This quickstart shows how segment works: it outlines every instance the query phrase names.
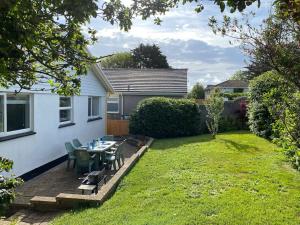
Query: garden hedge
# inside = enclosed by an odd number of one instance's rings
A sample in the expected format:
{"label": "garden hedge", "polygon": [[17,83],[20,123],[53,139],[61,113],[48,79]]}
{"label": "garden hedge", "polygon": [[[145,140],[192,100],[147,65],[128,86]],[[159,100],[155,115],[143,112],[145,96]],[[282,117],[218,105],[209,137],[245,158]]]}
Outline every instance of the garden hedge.
{"label": "garden hedge", "polygon": [[199,108],[195,102],[191,100],[185,99],[175,99],[160,97],[155,97],[146,99],[140,102],[135,112],[131,115],[129,127],[131,134],[137,134],[149,136],[156,138],[176,137],[196,135],[202,133],[206,131],[205,123],[202,121],[200,112]]}

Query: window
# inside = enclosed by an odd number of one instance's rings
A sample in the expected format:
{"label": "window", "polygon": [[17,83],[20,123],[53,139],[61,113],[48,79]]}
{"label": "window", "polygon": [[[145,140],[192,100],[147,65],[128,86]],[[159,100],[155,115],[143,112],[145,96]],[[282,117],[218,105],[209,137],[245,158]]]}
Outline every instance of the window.
{"label": "window", "polygon": [[109,97],[107,101],[107,112],[110,113],[119,113],[119,98],[117,97]]}
{"label": "window", "polygon": [[21,133],[26,132],[31,130],[31,95],[19,94],[18,95],[12,94],[0,94],[0,132],[1,136]]}
{"label": "window", "polygon": [[88,118],[95,118],[100,116],[100,97],[93,96],[89,96],[91,97],[88,97]]}
{"label": "window", "polygon": [[59,120],[60,124],[64,124],[72,122],[73,117],[72,106],[72,98],[70,97],[60,97],[59,104]]}
{"label": "window", "polygon": [[237,93],[243,93],[244,91],[244,89],[242,88],[234,88],[234,91],[232,92]]}

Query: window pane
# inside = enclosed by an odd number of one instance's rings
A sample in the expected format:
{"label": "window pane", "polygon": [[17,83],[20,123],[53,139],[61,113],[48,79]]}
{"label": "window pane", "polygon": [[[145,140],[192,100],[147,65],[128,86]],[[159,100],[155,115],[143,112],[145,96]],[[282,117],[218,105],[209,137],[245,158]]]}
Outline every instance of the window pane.
{"label": "window pane", "polygon": [[89,96],[88,101],[88,116],[91,116],[91,110],[92,104],[91,106],[92,100]]}
{"label": "window pane", "polygon": [[60,97],[60,107],[71,107],[71,98],[69,97]]}
{"label": "window pane", "polygon": [[1,96],[0,94],[0,132],[3,132],[4,130],[4,96]]}
{"label": "window pane", "polygon": [[65,109],[67,110],[60,110],[60,122],[64,122],[71,121],[71,110],[69,109]]}
{"label": "window pane", "polygon": [[118,103],[107,103],[107,111],[110,112],[118,112],[118,107],[119,107]]}
{"label": "window pane", "polygon": [[99,97],[93,97],[92,100],[93,101],[92,104],[92,115],[95,116],[99,116]]}
{"label": "window pane", "polygon": [[30,109],[29,96],[9,96],[8,94],[7,99],[7,131],[14,131],[23,129],[30,128]]}

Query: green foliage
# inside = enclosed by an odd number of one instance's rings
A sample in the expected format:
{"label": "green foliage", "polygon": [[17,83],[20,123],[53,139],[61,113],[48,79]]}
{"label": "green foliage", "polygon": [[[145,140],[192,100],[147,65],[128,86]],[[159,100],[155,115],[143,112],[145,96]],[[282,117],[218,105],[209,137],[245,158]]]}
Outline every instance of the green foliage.
{"label": "green foliage", "polygon": [[187,98],[194,99],[204,99],[205,97],[205,93],[203,85],[201,83],[197,82],[193,87],[191,91],[188,93]]}
{"label": "green foliage", "polygon": [[248,71],[245,71],[239,70],[237,71],[228,79],[233,80],[243,80],[248,81],[249,79],[249,75]]}
{"label": "green foliage", "polygon": [[138,47],[132,50],[132,56],[137,68],[170,68],[169,64],[168,64],[166,56],[162,54],[161,50],[160,50],[159,46],[155,45],[156,44],[151,45],[147,44],[148,45],[140,44]]}
{"label": "green foliage", "polygon": [[165,55],[164,56],[160,50],[159,46],[155,45],[147,45],[141,44],[130,52],[122,52],[114,54],[110,56],[105,57],[101,60],[101,64],[103,68],[170,68]]}
{"label": "green foliage", "polygon": [[2,157],[0,157],[0,216],[3,215],[6,209],[13,199],[14,199],[15,195],[15,188],[23,182],[20,178],[16,178],[13,176],[5,176],[1,175],[5,172],[9,173],[11,170],[13,166],[13,162],[12,161]]}
{"label": "green foliage", "polygon": [[221,115],[224,109],[224,102],[220,89],[216,88],[214,89],[213,89],[209,97],[206,102],[206,105],[205,105],[207,113],[207,120],[206,122],[208,129],[213,137],[214,139],[219,129],[219,124],[221,117]]}
{"label": "green foliage", "polygon": [[281,89],[277,93],[277,97],[281,99],[281,96],[285,91],[286,88],[288,88],[288,84],[283,80],[281,76],[274,72],[269,71],[265,73],[258,77],[254,79],[250,82],[250,87],[249,100],[248,113],[250,130],[257,135],[266,138],[270,138],[272,134],[272,125],[275,120],[272,116],[269,110],[269,103],[265,100],[265,96],[271,89],[279,87]]}
{"label": "green foliage", "polygon": [[53,221],[53,225],[64,225],[68,224],[81,225],[94,225],[99,224],[111,225],[122,224],[135,225],[139,224],[172,225],[212,224],[219,225],[247,225],[278,224],[300,225],[299,215],[300,173],[297,173],[286,164],[285,157],[281,154],[280,149],[270,142],[251,134],[243,132],[221,133],[213,141],[210,135],[205,135],[192,137],[157,140],[143,156],[130,172],[121,182],[113,196],[99,207],[67,212]]}
{"label": "green foliage", "polygon": [[129,127],[131,134],[139,134],[149,136],[156,138],[188,136],[199,134],[201,132],[200,127],[201,120],[200,115],[199,109],[196,103],[192,101],[185,99],[174,99],[158,97],[143,100],[139,104],[136,111],[131,115]]}
{"label": "green foliage", "polygon": [[284,89],[280,86],[271,89],[264,95],[264,100],[268,107],[270,113],[274,119],[274,122],[272,128],[274,134],[273,137],[273,141],[285,149],[286,152],[296,167],[300,170],[299,149],[300,151],[300,92],[294,91],[296,87],[291,87],[287,86]]}
{"label": "green foliage", "polygon": [[6,88],[12,85],[16,85],[23,89],[30,89],[35,83],[48,82],[51,90],[61,94],[69,95],[79,93],[80,83],[78,76],[86,73],[88,68],[89,63],[95,62],[95,58],[91,57],[86,50],[86,46],[93,43],[95,39],[95,32],[90,29],[89,37],[85,38],[81,31],[81,26],[88,21],[90,17],[96,17],[98,8],[96,2],[91,0],[83,1],[79,0],[55,1],[25,0],[20,1],[14,0],[1,2],[0,9],[0,86]]}
{"label": "green foliage", "polygon": [[133,57],[131,53],[129,52],[121,52],[114,54],[101,59],[101,66],[104,68],[136,68],[137,66],[136,62],[135,62]]}
{"label": "green foliage", "polygon": [[299,152],[300,146],[300,95],[295,86],[287,82],[279,75],[273,72],[268,72],[251,81],[249,112],[250,129],[257,134],[264,137],[270,138],[277,144],[283,148],[290,159],[299,170],[300,168]]}
{"label": "green foliage", "polygon": [[[241,46],[244,52],[249,58],[249,63],[248,67],[249,73],[249,78],[255,77],[267,71],[275,71],[287,81],[295,85],[300,91],[300,81],[299,76],[300,66],[300,47],[299,43],[300,31],[300,24],[294,20],[294,18],[286,16],[282,17],[280,10],[274,9],[275,13],[268,17],[259,28],[254,28],[251,23],[251,18],[247,14],[243,19],[231,18],[226,15],[222,24],[218,24],[217,20],[213,17],[210,21],[210,25],[213,29],[214,32],[223,35],[233,37]],[[281,3],[286,2],[280,0]],[[251,14],[250,15],[255,16],[255,14]]]}

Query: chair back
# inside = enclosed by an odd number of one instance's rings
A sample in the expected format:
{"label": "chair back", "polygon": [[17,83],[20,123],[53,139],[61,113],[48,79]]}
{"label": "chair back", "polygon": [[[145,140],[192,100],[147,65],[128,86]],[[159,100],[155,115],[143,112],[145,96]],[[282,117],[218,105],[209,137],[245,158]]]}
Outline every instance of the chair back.
{"label": "chair back", "polygon": [[70,142],[66,142],[65,145],[65,147],[69,156],[74,156],[74,153],[75,149],[71,143]]}
{"label": "chair back", "polygon": [[77,162],[75,162],[79,164],[80,165],[84,165],[82,164],[86,165],[89,162],[90,158],[90,157],[89,153],[85,150],[77,150],[77,148],[74,152]]}
{"label": "chair back", "polygon": [[106,135],[102,137],[102,141],[114,141],[114,136],[112,135]]}
{"label": "chair back", "polygon": [[73,139],[73,144],[75,148],[81,147],[82,146],[81,142],[77,139]]}
{"label": "chair back", "polygon": [[126,147],[126,141],[123,141],[117,148],[115,152],[116,157],[119,158],[121,153],[123,152]]}

